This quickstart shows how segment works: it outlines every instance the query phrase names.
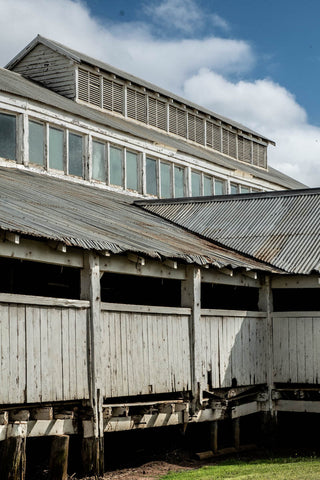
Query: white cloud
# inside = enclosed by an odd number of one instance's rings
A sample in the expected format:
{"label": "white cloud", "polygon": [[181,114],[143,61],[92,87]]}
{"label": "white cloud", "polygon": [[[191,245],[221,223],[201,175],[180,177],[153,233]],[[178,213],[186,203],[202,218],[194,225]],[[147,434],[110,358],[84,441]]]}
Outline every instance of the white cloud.
{"label": "white cloud", "polygon": [[278,147],[269,147],[269,159],[272,165],[280,170],[309,185],[320,185],[319,163],[320,155],[320,128],[308,124],[306,112],[296,101],[293,95],[283,87],[268,79],[251,82],[247,81],[232,82],[217,74],[207,69],[201,69],[198,74],[186,80],[184,86],[184,95],[200,105],[204,104],[209,108],[221,114],[238,121],[275,141]]}
{"label": "white cloud", "polygon": [[150,3],[146,5],[145,10],[148,15],[153,18],[155,23],[160,23],[167,28],[173,28],[185,33],[191,33],[197,28],[201,27],[204,19],[203,13],[193,0],[165,0],[160,3]]}
{"label": "white cloud", "polygon": [[[154,23],[115,23],[108,20],[103,24],[91,14],[86,3],[75,0],[4,0],[0,0],[0,37],[2,48],[0,52],[0,63],[5,64],[23,48],[38,33],[82,51],[182,95],[219,113],[234,119],[276,141],[277,148],[269,147],[269,158],[272,164],[286,173],[310,185],[320,185],[320,172],[318,167],[320,156],[320,129],[309,124],[306,113],[289,91],[269,79],[250,81],[231,81],[240,73],[244,77],[256,60],[249,44],[240,40],[224,39],[213,36],[202,38],[159,37],[155,35]],[[193,27],[187,9],[196,8],[195,23],[203,21],[203,14],[194,1],[166,0],[159,5],[171,9],[171,22],[178,22],[184,18],[185,28]],[[207,21],[227,30],[228,24],[217,16],[208,17]],[[172,7],[181,5],[177,11]]]}

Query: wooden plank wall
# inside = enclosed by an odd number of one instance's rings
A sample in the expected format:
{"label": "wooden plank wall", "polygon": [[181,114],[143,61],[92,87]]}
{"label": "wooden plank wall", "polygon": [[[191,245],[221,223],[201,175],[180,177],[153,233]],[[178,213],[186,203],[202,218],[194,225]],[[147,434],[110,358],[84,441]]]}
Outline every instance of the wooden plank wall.
{"label": "wooden plank wall", "polygon": [[75,96],[75,67],[68,58],[43,45],[37,45],[34,49],[17,64],[13,69],[16,72],[20,73],[24,76],[41,83],[47,87],[64,96],[73,99]]}
{"label": "wooden plank wall", "polygon": [[189,322],[190,309],[183,308],[150,307],[127,305],[102,304],[103,326],[102,353],[101,362],[103,396],[112,397],[153,393],[162,393],[189,390],[191,385],[190,368]]}
{"label": "wooden plank wall", "polygon": [[247,312],[208,310],[201,310],[201,336],[202,370],[203,382],[208,383],[208,372],[211,372],[212,382],[212,388],[220,388],[229,387],[233,384],[239,386],[261,384],[267,381],[266,372],[267,368],[266,361],[266,329],[265,314],[261,312]]}
{"label": "wooden plank wall", "polygon": [[[0,404],[30,403],[89,398],[87,362],[87,309],[74,306],[67,307],[59,306],[57,299],[51,299],[56,303],[52,306],[32,304],[0,303]],[[50,304],[50,299],[45,300]]]}
{"label": "wooden plank wall", "polygon": [[273,314],[273,341],[274,363],[274,382],[289,383],[306,383],[317,384],[320,380],[320,312],[282,312]]}

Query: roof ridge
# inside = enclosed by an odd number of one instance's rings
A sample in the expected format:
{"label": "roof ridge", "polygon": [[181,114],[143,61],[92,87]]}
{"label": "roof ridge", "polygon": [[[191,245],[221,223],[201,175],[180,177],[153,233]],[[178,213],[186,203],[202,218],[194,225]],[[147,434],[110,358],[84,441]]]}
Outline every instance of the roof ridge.
{"label": "roof ridge", "polygon": [[185,203],[203,203],[223,201],[227,201],[257,199],[280,197],[290,197],[306,195],[313,195],[320,194],[320,187],[316,187],[312,188],[296,189],[274,191],[258,192],[253,192],[245,194],[231,194],[212,196],[190,197],[186,197],[166,199],[152,199],[136,200],[134,203],[141,206],[152,204],[170,205],[176,203],[184,204]]}

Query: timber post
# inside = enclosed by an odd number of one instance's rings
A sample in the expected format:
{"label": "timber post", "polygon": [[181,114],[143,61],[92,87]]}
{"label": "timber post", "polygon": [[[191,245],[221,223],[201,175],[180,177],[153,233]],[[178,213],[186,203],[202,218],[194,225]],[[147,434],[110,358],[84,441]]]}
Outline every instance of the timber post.
{"label": "timber post", "polygon": [[200,268],[192,266],[187,266],[187,279],[182,281],[181,292],[181,306],[191,308],[191,313],[189,323],[190,358],[191,362],[191,386],[193,398],[192,405],[193,414],[198,409],[202,402],[202,392],[203,390],[201,368],[201,331],[200,327],[201,315],[201,272]]}
{"label": "timber post", "polygon": [[216,420],[211,422],[209,427],[210,431],[210,449],[211,449],[213,453],[217,453],[218,449],[218,421]]}
{"label": "timber post", "polygon": [[266,434],[271,440],[275,433],[277,421],[277,413],[274,409],[272,394],[274,387],[274,366],[273,343],[273,299],[270,276],[266,275],[263,283],[259,291],[259,301],[258,305],[260,310],[266,312],[266,326],[265,330],[266,344],[265,352],[266,356],[267,389],[267,398],[262,427]]}
{"label": "timber post", "polygon": [[61,435],[59,436],[53,436],[52,440],[50,456],[49,471],[49,480],[67,480],[68,455],[69,451],[69,435]]}
{"label": "timber post", "polygon": [[84,267],[81,273],[81,299],[85,299],[90,301],[90,308],[88,322],[89,365],[89,386],[90,396],[91,418],[90,427],[86,426],[84,429],[84,435],[82,443],[82,456],[83,472],[89,475],[102,475],[104,470],[104,436],[102,406],[102,399],[100,393],[100,374],[98,368],[101,351],[101,316],[100,273],[100,261],[99,256],[92,253],[88,253],[84,255]]}
{"label": "timber post", "polygon": [[26,444],[27,422],[14,422],[16,423],[9,424],[7,438],[1,442],[0,449],[0,479],[9,480],[24,480],[26,472]]}

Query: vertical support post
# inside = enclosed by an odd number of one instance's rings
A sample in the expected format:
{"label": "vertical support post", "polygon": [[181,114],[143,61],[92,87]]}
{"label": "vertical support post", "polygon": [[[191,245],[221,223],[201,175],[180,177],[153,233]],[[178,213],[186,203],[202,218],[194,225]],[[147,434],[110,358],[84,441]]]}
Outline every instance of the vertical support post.
{"label": "vertical support post", "polygon": [[26,472],[26,444],[27,422],[17,422],[8,425],[7,438],[0,442],[0,478],[8,480],[24,480]]}
{"label": "vertical support post", "polygon": [[234,446],[236,450],[239,450],[240,446],[240,418],[238,417],[233,420],[233,430]]}
{"label": "vertical support post", "polygon": [[211,449],[213,453],[217,453],[218,449],[218,421],[212,421],[214,422],[210,422],[210,449]]}
{"label": "vertical support post", "polygon": [[53,436],[52,439],[49,468],[49,480],[67,480],[68,455],[69,449],[69,435],[61,435],[59,436]]}
{"label": "vertical support post", "polygon": [[83,469],[86,474],[91,475],[102,475],[104,470],[104,434],[103,423],[102,400],[100,392],[100,376],[99,365],[101,353],[101,347],[102,329],[100,311],[101,313],[100,282],[100,260],[98,256],[90,252],[84,256],[84,267],[81,273],[81,299],[86,299],[90,301],[90,309],[88,321],[89,366],[89,379],[90,401],[92,412],[92,429],[85,428],[82,446],[82,451]]}
{"label": "vertical support post", "polygon": [[191,361],[191,384],[193,399],[192,410],[196,411],[202,403],[202,397],[203,385],[201,367],[201,295],[201,273],[200,268],[192,266],[187,266],[187,279],[182,281],[181,296],[181,303],[182,307],[187,307],[191,308],[191,312],[189,324],[190,357]]}
{"label": "vertical support post", "polygon": [[260,288],[259,293],[259,300],[258,305],[260,310],[266,312],[266,326],[265,330],[266,342],[266,352],[265,352],[267,379],[267,397],[266,408],[263,423],[264,427],[271,433],[276,425],[276,417],[277,413],[274,409],[273,404],[272,393],[274,389],[273,375],[274,365],[273,338],[273,298],[271,286],[270,276],[266,275],[263,284]]}

